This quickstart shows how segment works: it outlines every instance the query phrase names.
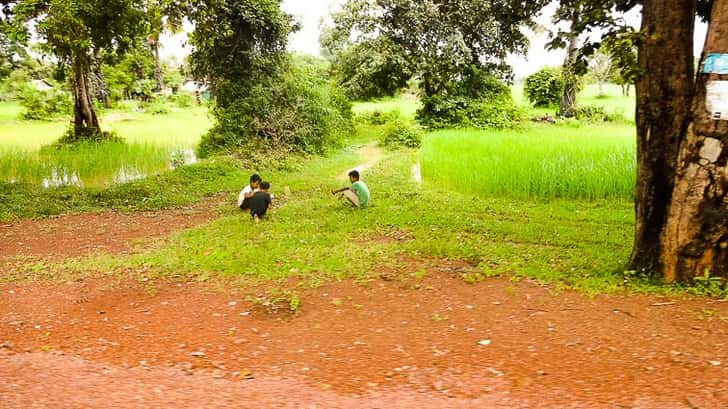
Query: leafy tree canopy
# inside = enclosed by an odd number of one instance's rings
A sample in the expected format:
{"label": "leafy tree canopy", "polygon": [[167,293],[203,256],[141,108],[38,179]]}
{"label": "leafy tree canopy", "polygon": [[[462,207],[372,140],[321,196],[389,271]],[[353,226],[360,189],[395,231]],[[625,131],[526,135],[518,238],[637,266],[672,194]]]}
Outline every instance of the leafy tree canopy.
{"label": "leafy tree canopy", "polygon": [[525,51],[528,41],[520,28],[533,24],[531,19],[548,1],[524,1],[496,0],[487,2],[472,0],[449,1],[445,0],[349,0],[340,12],[333,14],[335,28],[325,39],[325,48],[333,52],[350,42],[358,44],[382,38],[397,47],[410,66],[410,70],[420,74],[422,90],[426,96],[443,95],[453,92],[454,83],[464,78],[473,67],[506,80],[512,77],[512,69],[504,62],[509,53]]}
{"label": "leafy tree canopy", "polygon": [[192,74],[198,79],[208,82],[214,91],[229,83],[250,88],[256,79],[277,75],[283,66],[288,35],[297,28],[291,16],[280,10],[280,0],[189,0],[188,5],[188,16],[195,26],[195,30],[190,36],[190,42],[194,49],[190,57]]}

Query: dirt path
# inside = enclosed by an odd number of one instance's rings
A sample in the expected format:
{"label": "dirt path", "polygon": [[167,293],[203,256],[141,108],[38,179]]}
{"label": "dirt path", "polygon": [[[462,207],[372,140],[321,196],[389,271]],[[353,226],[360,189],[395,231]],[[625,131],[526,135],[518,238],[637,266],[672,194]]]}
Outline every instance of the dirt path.
{"label": "dirt path", "polygon": [[215,207],[224,202],[226,197],[217,195],[185,208],[133,213],[106,212],[100,213],[67,214],[40,220],[27,220],[6,224],[0,224],[0,260],[17,257],[56,259],[72,258],[100,252],[115,253],[122,253],[130,251],[135,241],[146,240],[166,235],[174,231],[181,230],[203,224],[219,216]]}
{"label": "dirt path", "polygon": [[591,299],[572,293],[555,294],[535,283],[496,278],[471,286],[452,273],[463,267],[452,263],[433,268],[409,260],[405,271],[428,271],[425,280],[373,280],[365,284],[333,283],[314,289],[298,289],[303,304],[296,316],[268,314],[245,300],[243,293],[214,291],[197,283],[171,282],[140,283],[100,280],[53,285],[45,283],[0,286],[0,399],[3,408],[168,408],[177,407],[230,408],[244,407],[409,408],[543,407],[548,408],[728,408],[728,303],[704,299],[670,299],[642,296],[602,296]]}
{"label": "dirt path", "polygon": [[374,141],[359,148],[358,152],[363,162],[359,165],[352,169],[347,170],[338,176],[336,180],[348,180],[348,174],[350,170],[356,170],[361,173],[373,167],[383,158],[384,154],[383,150],[379,147],[378,142]]}

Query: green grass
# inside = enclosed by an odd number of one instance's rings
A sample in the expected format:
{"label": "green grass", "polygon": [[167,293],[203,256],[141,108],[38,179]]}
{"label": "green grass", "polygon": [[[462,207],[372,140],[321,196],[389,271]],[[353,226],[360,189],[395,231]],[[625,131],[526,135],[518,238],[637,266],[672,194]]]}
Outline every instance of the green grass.
{"label": "green grass", "polygon": [[164,171],[169,170],[170,166],[171,149],[163,146],[150,144],[126,144],[110,143],[83,143],[72,147],[56,148],[45,148],[40,151],[3,150],[0,156],[0,174],[7,180],[30,184],[42,184],[46,186],[74,185],[90,187],[101,187],[114,184],[118,184]]}
{"label": "green grass", "polygon": [[[195,107],[187,109],[180,109],[172,108],[168,115],[153,115],[139,112],[107,111],[101,113],[101,126],[103,130],[115,132],[129,143],[139,143],[178,147],[194,147],[212,123],[207,114],[207,107]],[[0,102],[0,150],[16,150],[35,151],[58,140],[65,132],[72,118],[61,119],[50,121],[25,121],[17,118],[21,109],[17,103]]]}
{"label": "green grass", "polygon": [[[534,202],[482,197],[454,191],[450,185],[419,185],[411,179],[410,171],[418,156],[412,150],[389,153],[384,161],[367,173],[366,180],[373,194],[372,206],[362,211],[356,211],[335,200],[328,191],[341,185],[336,176],[360,160],[348,150],[340,154],[306,163],[298,172],[274,172],[263,175],[274,183],[280,205],[263,224],[255,224],[231,206],[219,219],[207,225],[175,234],[155,247],[130,256],[102,256],[66,264],[63,268],[78,272],[143,270],[150,276],[182,276],[203,280],[220,275],[255,280],[276,280],[294,277],[304,285],[313,285],[331,279],[353,278],[363,280],[375,277],[380,266],[393,266],[403,269],[402,275],[417,274],[416,270],[408,271],[403,257],[465,259],[474,266],[468,279],[499,275],[532,277],[557,283],[559,287],[577,288],[587,292],[615,291],[623,288],[624,278],[620,272],[629,254],[632,231],[632,205],[625,199],[593,202],[572,201]],[[378,239],[394,232],[406,233],[412,240],[394,242]],[[280,189],[291,185],[294,196],[282,199]]]}
{"label": "green grass", "polygon": [[580,127],[542,125],[529,127],[523,131],[499,131],[453,130],[435,132],[425,137],[421,154],[421,172],[426,180],[462,191],[482,195],[521,198],[570,198],[575,199],[632,198],[635,186],[635,139],[631,128],[619,125]]}
{"label": "green grass", "polygon": [[[298,285],[315,286],[332,279],[352,278],[362,283],[377,278],[380,267],[396,268],[403,277],[413,277],[437,270],[443,258],[467,261],[472,267],[461,275],[469,283],[500,275],[516,280],[530,278],[550,283],[554,290],[573,288],[588,294],[622,291],[672,293],[686,289],[662,286],[622,271],[630,252],[633,229],[633,202],[621,198],[590,201],[556,199],[548,201],[485,196],[461,191],[450,183],[420,184],[411,178],[411,167],[419,160],[418,152],[406,150],[388,152],[383,161],[364,175],[372,193],[371,207],[359,212],[335,200],[329,190],[344,183],[336,177],[362,160],[352,148],[328,156],[309,158],[288,169],[260,173],[272,182],[277,206],[263,223],[255,224],[233,206],[238,189],[251,170],[240,170],[232,163],[221,160],[207,162],[112,189],[98,190],[60,189],[38,190],[40,196],[29,199],[31,203],[47,203],[66,195],[64,204],[76,200],[75,209],[119,208],[129,210],[149,209],[193,201],[207,192],[227,191],[231,206],[222,210],[218,219],[206,225],[173,234],[130,255],[102,255],[59,263],[8,263],[2,280],[18,280],[24,277],[69,277],[99,274],[142,274],[146,277],[182,277],[204,281],[223,276],[249,281],[280,280],[284,288],[292,277]],[[356,141],[375,140],[380,129],[370,127],[360,128]],[[413,259],[430,263],[426,270],[405,261]],[[279,294],[290,294],[291,305],[300,302],[293,291],[283,290]],[[381,240],[393,234],[408,238],[403,241]],[[282,196],[285,185],[293,191],[291,197]]]}
{"label": "green grass", "polygon": [[45,121],[22,121],[17,119],[20,109],[17,104],[3,103],[0,108],[0,181],[15,181],[40,185],[73,184],[83,186],[101,187],[169,170],[171,158],[181,151],[193,149],[211,124],[206,108],[174,109],[167,115],[155,115],[133,112],[107,111],[101,119],[103,129],[113,131],[128,143],[87,144],[71,149],[55,149],[41,148],[55,142],[67,128],[67,120]]}

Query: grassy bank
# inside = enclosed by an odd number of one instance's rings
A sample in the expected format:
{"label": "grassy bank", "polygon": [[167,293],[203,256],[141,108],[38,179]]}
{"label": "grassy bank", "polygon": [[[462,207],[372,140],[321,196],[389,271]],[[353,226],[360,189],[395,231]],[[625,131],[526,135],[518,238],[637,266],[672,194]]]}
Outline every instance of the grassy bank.
{"label": "grassy bank", "polygon": [[[424,273],[408,263],[407,259],[430,260],[449,258],[467,261],[472,267],[458,274],[473,282],[495,275],[510,275],[516,279],[530,277],[557,283],[559,287],[578,288],[588,292],[613,291],[624,287],[624,278],[620,270],[629,254],[629,239],[632,233],[632,210],[629,201],[617,200],[592,202],[572,201],[535,202],[482,197],[454,191],[448,186],[418,184],[411,178],[411,169],[417,159],[416,152],[402,151],[388,154],[380,164],[365,173],[365,180],[373,193],[372,207],[356,212],[335,199],[329,190],[343,184],[335,177],[361,160],[351,150],[306,164],[298,171],[269,172],[264,176],[273,182],[279,205],[268,220],[256,225],[233,207],[219,219],[207,225],[173,235],[156,247],[131,256],[101,256],[67,264],[63,268],[79,272],[143,270],[147,276],[181,276],[202,280],[219,275],[247,280],[284,280],[294,276],[301,285],[316,285],[330,279],[353,278],[366,281],[384,268],[396,268],[404,281]],[[281,191],[283,186],[291,186],[292,196],[284,197]]]}

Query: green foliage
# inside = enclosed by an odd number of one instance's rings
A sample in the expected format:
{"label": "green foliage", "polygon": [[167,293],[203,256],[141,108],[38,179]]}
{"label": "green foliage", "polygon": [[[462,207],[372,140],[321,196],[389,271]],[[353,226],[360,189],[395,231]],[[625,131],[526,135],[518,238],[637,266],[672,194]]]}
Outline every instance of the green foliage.
{"label": "green foliage", "polygon": [[216,123],[212,130],[204,137],[198,149],[200,156],[243,149],[249,145],[264,142],[275,149],[319,152],[338,138],[351,119],[350,107],[345,97],[318,76],[318,66],[303,68],[290,63],[285,52],[288,34],[297,28],[293,23],[291,17],[280,10],[280,0],[241,0],[221,1],[216,0],[192,4],[188,16],[196,27],[189,40],[195,48],[191,55],[191,65],[193,76],[210,84],[216,99],[213,113]]}
{"label": "green foliage", "polygon": [[163,78],[164,84],[168,87],[172,89],[173,93],[177,93],[182,85],[184,83],[185,79],[181,72],[179,68],[175,68],[166,66],[164,68]]}
{"label": "green foliage", "polygon": [[524,93],[528,100],[536,107],[550,107],[558,105],[562,94],[564,85],[562,73],[559,68],[546,67],[527,77],[524,84]]}
{"label": "green foliage", "polygon": [[614,113],[608,113],[604,106],[594,105],[579,105],[576,109],[576,118],[583,121],[592,122],[622,122],[625,120],[622,114]]}
{"label": "green foliage", "polygon": [[156,82],[152,79],[148,78],[141,78],[143,79],[138,79],[134,82],[131,95],[136,98],[140,99],[143,101],[148,101],[154,98],[154,91],[156,86]]}
{"label": "green foliage", "polygon": [[11,100],[20,99],[22,91],[24,90],[31,79],[30,73],[26,70],[13,70],[0,84],[0,100]]}
{"label": "green foliage", "polygon": [[[375,71],[399,77],[399,71],[417,73],[421,80],[419,84],[421,92],[428,98],[451,93],[455,85],[470,75],[473,67],[504,80],[511,79],[511,70],[505,60],[509,53],[517,53],[526,49],[527,39],[520,27],[533,25],[532,19],[547,1],[514,2],[509,0],[483,1],[469,0],[445,3],[432,0],[407,0],[389,1],[365,0],[348,0],[341,10],[333,15],[334,28],[325,32],[322,41],[327,52],[336,54],[346,49],[350,40],[354,44],[388,44],[397,45],[387,49],[387,57],[374,63]],[[399,66],[406,63],[403,70],[390,68]],[[398,61],[392,66],[388,65],[385,61]],[[391,84],[392,77],[385,82]]]}
{"label": "green foliage", "polygon": [[694,277],[693,282],[693,286],[689,288],[690,292],[701,295],[706,295],[714,297],[718,297],[728,299],[728,282],[725,278],[718,276],[712,276],[707,269],[703,274],[704,275]]}
{"label": "green foliage", "polygon": [[59,138],[54,145],[61,147],[89,143],[87,142],[98,143],[106,142],[111,143],[123,143],[123,141],[116,133],[107,131],[101,131],[89,129],[79,132],[71,126],[67,130],[64,135]]}
{"label": "green foliage", "polygon": [[170,109],[167,105],[165,98],[161,97],[156,97],[147,103],[143,104],[143,110],[148,113],[155,115],[165,115],[170,113]]}
{"label": "green foliage", "polygon": [[96,138],[96,134],[100,133],[92,103],[86,98],[90,91],[87,82],[88,76],[99,62],[98,55],[102,50],[107,53],[123,53],[134,45],[144,33],[143,21],[144,11],[141,2],[137,0],[52,0],[40,2],[33,0],[20,0],[6,5],[3,10],[3,14],[7,19],[6,30],[10,32],[13,38],[27,42],[30,37],[30,25],[39,38],[43,48],[52,53],[63,67],[67,67],[72,71],[74,103],[83,109],[74,109],[74,130],[77,138]]}
{"label": "green foliage", "polygon": [[[239,97],[239,92],[223,90],[227,87],[238,87],[249,88],[259,81],[280,72],[285,56],[285,50],[288,34],[296,29],[291,17],[280,10],[280,0],[208,0],[206,1],[191,1],[187,16],[196,28],[189,38],[193,49],[191,56],[191,70],[195,78],[210,84],[213,90],[229,97]],[[218,104],[225,107],[236,102],[218,96]]]}
{"label": "green foliage", "polygon": [[400,116],[400,112],[397,108],[386,112],[376,109],[375,110],[369,111],[364,112],[355,116],[355,122],[358,123],[368,125],[384,125],[393,121],[399,120]]}
{"label": "green foliage", "polygon": [[169,101],[179,108],[187,108],[191,107],[196,104],[195,98],[190,92],[179,91],[169,97]]}
{"label": "green foliage", "polygon": [[346,96],[353,100],[359,100],[364,101],[387,96],[394,96],[396,92],[405,87],[412,74],[401,50],[387,38],[378,38],[353,45],[337,53],[332,68],[336,80],[343,89]]}
{"label": "green foliage", "polygon": [[28,120],[48,120],[61,115],[67,115],[71,113],[73,107],[70,95],[66,92],[54,88],[46,91],[42,91],[37,89],[31,85],[27,85],[22,88],[19,97],[22,108],[21,118]]}
{"label": "green foliage", "polygon": [[229,84],[218,92],[218,100],[230,101],[224,106],[218,102],[212,110],[218,122],[202,140],[198,150],[200,157],[206,157],[212,154],[247,149],[261,142],[280,150],[320,153],[328,146],[335,145],[351,131],[352,121],[351,105],[339,88],[306,69],[292,67],[290,71],[278,78],[274,78],[257,84],[250,89]]}
{"label": "green foliage", "polygon": [[154,73],[154,62],[153,57],[147,48],[138,48],[125,54],[119,58],[108,58],[106,63],[101,66],[112,101],[119,101],[125,99],[137,98],[138,99],[151,98],[156,84],[153,79]]}
{"label": "green foliage", "polygon": [[386,146],[392,148],[400,147],[415,148],[420,148],[422,141],[422,131],[414,125],[406,121],[399,119],[387,123],[385,127],[382,143]]}
{"label": "green foliage", "polygon": [[515,128],[522,122],[523,112],[515,104],[507,87],[495,78],[488,76],[478,76],[474,75],[461,82],[453,91],[458,93],[454,95],[435,96],[422,98],[422,106],[417,112],[416,117],[420,124],[427,128],[434,129],[457,127],[472,127],[484,129],[496,129]]}

